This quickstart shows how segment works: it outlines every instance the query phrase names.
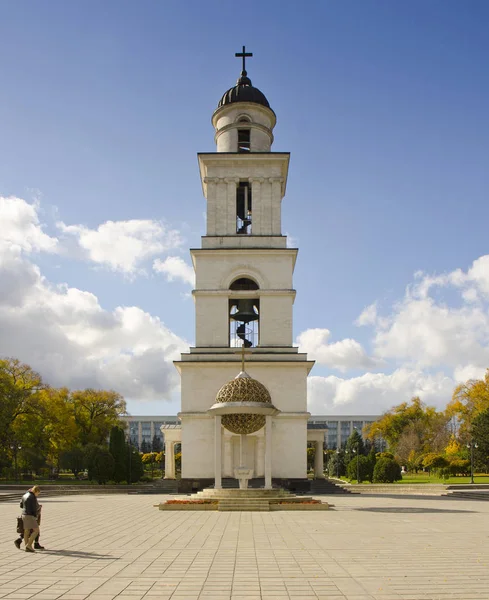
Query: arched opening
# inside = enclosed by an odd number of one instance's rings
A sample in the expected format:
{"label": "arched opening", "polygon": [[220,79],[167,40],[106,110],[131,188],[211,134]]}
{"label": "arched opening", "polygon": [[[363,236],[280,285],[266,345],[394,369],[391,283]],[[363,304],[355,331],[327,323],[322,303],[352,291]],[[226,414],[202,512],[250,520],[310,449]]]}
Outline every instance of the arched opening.
{"label": "arched opening", "polygon": [[241,277],[233,281],[228,289],[235,291],[243,291],[258,290],[259,288],[258,284],[254,280],[245,277]]}
{"label": "arched opening", "polygon": [[[229,299],[229,309],[230,347],[242,347],[249,348],[258,345],[259,335],[259,298],[244,298],[234,299]],[[232,282],[229,290],[242,292],[259,290],[259,285],[253,280],[246,277],[240,277]]]}

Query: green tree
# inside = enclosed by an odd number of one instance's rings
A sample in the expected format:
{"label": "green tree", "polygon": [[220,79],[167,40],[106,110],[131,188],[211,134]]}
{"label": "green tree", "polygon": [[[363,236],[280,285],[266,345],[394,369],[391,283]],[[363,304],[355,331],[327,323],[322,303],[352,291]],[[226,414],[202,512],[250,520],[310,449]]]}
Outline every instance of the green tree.
{"label": "green tree", "polygon": [[0,359],[0,446],[6,454],[9,454],[9,447],[15,439],[14,425],[21,415],[40,414],[41,410],[39,404],[39,393],[45,386],[40,375],[33,370],[30,366],[22,363],[18,359],[10,358]]}
{"label": "green tree", "polygon": [[381,458],[377,460],[374,470],[373,477],[373,483],[392,483],[402,479],[401,469],[399,464],[394,459],[388,458]]}
{"label": "green tree", "polygon": [[72,471],[73,475],[77,478],[79,473],[82,472],[85,466],[85,456],[84,451],[81,446],[76,445],[71,448],[63,452],[60,456],[60,464],[63,469],[67,469]]}
{"label": "green tree", "polygon": [[161,438],[156,435],[154,435],[152,442],[152,449],[151,447],[152,452],[160,453],[163,449],[163,444]]}
{"label": "green tree", "polygon": [[[347,477],[351,480],[353,479],[358,481],[359,484],[366,479],[369,479],[370,473],[370,463],[369,458],[363,455],[357,455],[348,463],[347,468]],[[358,472],[357,469],[357,462],[358,464]]]}
{"label": "green tree", "polygon": [[353,430],[353,431],[347,440],[345,448],[345,452],[350,455],[355,452],[361,454],[361,455],[365,454],[365,447],[363,439],[361,435],[357,430]]}
{"label": "green tree", "polygon": [[122,481],[127,479],[127,454],[125,436],[123,429],[117,426],[111,428],[109,444],[109,450],[114,460],[114,473],[113,478],[116,483],[120,483]]}
{"label": "green tree", "polygon": [[372,444],[369,453],[367,457],[368,461],[368,473],[366,477],[372,484],[373,481],[373,476],[375,465],[377,461],[377,459],[375,445]]}
{"label": "green tree", "polygon": [[94,454],[93,469],[93,475],[95,480],[100,484],[105,484],[113,478],[115,463],[114,458],[107,448],[102,447]]}
{"label": "green tree", "polygon": [[489,408],[479,413],[473,418],[471,428],[471,441],[477,444],[477,448],[474,448],[474,462],[477,467],[482,468],[485,472],[489,472]]}
{"label": "green tree", "polygon": [[126,464],[127,468],[127,481],[129,484],[137,482],[143,477],[144,473],[144,469],[140,454],[135,446],[128,444],[127,447],[127,460]]}
{"label": "green tree", "polygon": [[74,419],[79,431],[79,439],[82,445],[91,443],[100,444],[104,444],[109,436],[110,431],[112,427],[121,425],[120,416],[126,414],[126,405],[122,396],[113,391],[86,389],[72,392],[69,397],[69,402],[72,406],[73,410]]}
{"label": "green tree", "polygon": [[328,471],[329,477],[341,477],[346,474],[345,461],[345,454],[343,450],[338,451],[340,452],[334,451],[330,456],[328,462]]}

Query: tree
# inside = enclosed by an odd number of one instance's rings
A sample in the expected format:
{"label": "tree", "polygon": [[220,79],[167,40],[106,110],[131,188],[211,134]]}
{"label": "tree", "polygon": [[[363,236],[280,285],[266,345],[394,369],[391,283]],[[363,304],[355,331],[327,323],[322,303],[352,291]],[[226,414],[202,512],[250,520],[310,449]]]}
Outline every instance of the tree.
{"label": "tree", "polygon": [[152,442],[152,446],[151,450],[157,453],[162,451],[163,449],[163,444],[161,438],[156,435],[154,435]]}
{"label": "tree", "polygon": [[345,448],[345,452],[350,455],[354,452],[361,454],[365,454],[365,447],[362,436],[357,430],[353,430],[353,431],[347,440]]}
{"label": "tree", "polygon": [[[363,455],[357,455],[348,463],[347,470],[347,476],[350,480],[355,479],[359,483],[366,479],[369,479],[370,471],[370,463],[369,458]],[[358,480],[356,479],[358,474]]]}
{"label": "tree", "polygon": [[158,454],[155,452],[150,452],[152,453],[143,454],[142,459],[143,464],[145,465],[149,464],[151,469],[151,476],[153,479],[154,469],[154,465],[157,459]]}
{"label": "tree", "polygon": [[77,479],[79,473],[82,472],[85,466],[85,455],[83,450],[81,446],[76,445],[70,449],[63,452],[60,457],[60,464],[62,468],[71,470]]}
{"label": "tree", "polygon": [[372,484],[373,480],[373,476],[375,465],[377,461],[377,459],[375,445],[372,445],[368,455],[367,457],[368,459],[369,467],[367,477],[368,479]]}
{"label": "tree", "polygon": [[489,369],[487,369],[483,380],[478,380],[472,379],[464,383],[457,386],[453,393],[451,402],[447,406],[446,414],[455,421],[456,427],[459,431],[461,438],[468,440],[470,437],[470,431],[472,422],[477,415],[489,409]]}
{"label": "tree", "polygon": [[137,449],[137,448],[128,443],[127,448],[127,460],[126,464],[127,470],[127,481],[129,484],[134,483],[139,481],[144,474],[144,469],[140,454]]}
{"label": "tree", "polygon": [[328,462],[328,471],[329,477],[341,477],[346,474],[345,463],[345,455],[343,450],[338,451],[340,452],[334,451],[330,456]]}
{"label": "tree", "polygon": [[373,477],[373,483],[392,483],[402,479],[401,469],[399,464],[394,459],[388,458],[381,458],[377,460],[374,470]]}
{"label": "tree", "polygon": [[472,442],[477,444],[477,448],[474,448],[474,461],[476,465],[482,466],[485,472],[489,472],[489,409],[477,414],[473,419],[471,429]]}
{"label": "tree", "polygon": [[140,451],[144,454],[149,453],[151,450],[151,444],[144,439],[143,440],[140,446]]}
{"label": "tree", "polygon": [[42,424],[42,436],[47,440],[47,455],[48,461],[52,464],[55,469],[59,469],[62,454],[76,446],[77,436],[78,432],[73,413],[72,407],[68,401],[70,391],[66,388],[57,389],[55,388],[47,387],[39,393]]}
{"label": "tree", "polygon": [[114,460],[114,471],[113,478],[116,483],[119,483],[127,478],[127,455],[125,438],[125,434],[122,428],[117,426],[111,428],[109,444],[109,450]]}
{"label": "tree", "polygon": [[396,453],[400,444],[404,461],[412,450],[418,450],[422,448],[425,451],[441,450],[446,444],[449,436],[447,427],[448,417],[443,413],[438,413],[434,407],[428,407],[417,397],[413,397],[409,403],[405,402],[384,413],[382,417],[367,427],[366,432],[367,438],[373,441],[380,437],[387,441],[389,449]]}
{"label": "tree", "polygon": [[437,453],[429,453],[423,456],[423,466],[427,469],[429,473],[433,470],[436,471],[441,469],[447,467],[449,463],[446,458],[442,455]]}
{"label": "tree", "polygon": [[105,484],[113,478],[115,463],[114,458],[107,448],[101,448],[94,454],[93,471],[94,479],[100,484]]}
{"label": "tree", "polygon": [[40,375],[32,369],[29,365],[21,363],[18,359],[10,358],[0,359],[0,446],[6,451],[15,437],[14,426],[17,420],[21,415],[40,414],[39,399],[39,393],[45,386]]}
{"label": "tree", "polygon": [[79,430],[79,438],[82,445],[90,443],[101,444],[105,443],[113,426],[120,426],[121,424],[119,417],[126,414],[126,405],[122,396],[114,391],[88,389],[71,392],[68,402],[72,405],[75,422]]}

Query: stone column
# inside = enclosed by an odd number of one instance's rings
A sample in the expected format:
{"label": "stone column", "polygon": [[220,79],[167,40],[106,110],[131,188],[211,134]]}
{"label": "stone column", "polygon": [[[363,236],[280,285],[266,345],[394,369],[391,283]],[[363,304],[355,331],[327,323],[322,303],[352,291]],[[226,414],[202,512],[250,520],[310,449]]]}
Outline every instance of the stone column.
{"label": "stone column", "polygon": [[230,477],[234,477],[232,455],[232,436],[228,435],[224,435],[224,451],[223,468],[223,472],[224,476]]}
{"label": "stone column", "polygon": [[215,419],[215,480],[214,489],[222,489],[222,478],[221,449],[222,437],[221,416],[216,414]]}
{"label": "stone column", "polygon": [[164,479],[175,479],[175,464],[174,449],[175,441],[165,441],[165,474]]}
{"label": "stone column", "polygon": [[315,446],[315,451],[314,476],[316,478],[324,478],[324,459],[323,442],[316,441]]}
{"label": "stone column", "polygon": [[263,211],[261,193],[261,184],[265,180],[262,178],[250,178],[251,187],[252,193],[252,223],[251,230],[253,235],[259,235],[263,233],[262,226],[263,217],[262,214]]}
{"label": "stone column", "polygon": [[227,185],[227,195],[226,204],[227,216],[227,220],[226,235],[232,235],[236,234],[237,221],[236,218],[236,199],[237,191],[236,191],[239,180],[238,178],[225,178],[224,180]]}
{"label": "stone column", "polygon": [[264,476],[265,448],[265,437],[266,436],[262,435],[257,436],[256,449],[256,477],[260,477]]}
{"label": "stone column", "polygon": [[272,195],[271,199],[272,209],[272,235],[281,235],[281,211],[282,189],[282,178],[270,178],[269,180],[272,184]]}
{"label": "stone column", "polygon": [[211,236],[216,234],[216,204],[217,200],[216,195],[216,184],[218,180],[217,178],[207,177],[204,180],[207,186],[207,235]]}
{"label": "stone column", "polygon": [[227,195],[228,187],[224,179],[225,178],[216,178],[216,202],[215,211],[216,235],[220,236],[228,234],[227,227]]}
{"label": "stone column", "polygon": [[141,448],[142,440],[142,423],[143,422],[139,421],[138,426],[138,445],[139,449]]}
{"label": "stone column", "polygon": [[265,434],[265,489],[272,489],[272,419],[271,415],[266,415]]}

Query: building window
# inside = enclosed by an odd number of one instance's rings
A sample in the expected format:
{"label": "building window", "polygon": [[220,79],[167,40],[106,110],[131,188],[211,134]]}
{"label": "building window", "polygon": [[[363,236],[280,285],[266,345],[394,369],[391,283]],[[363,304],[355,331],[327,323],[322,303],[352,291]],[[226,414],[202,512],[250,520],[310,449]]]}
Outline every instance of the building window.
{"label": "building window", "polygon": [[250,235],[252,232],[252,192],[250,184],[248,181],[239,182],[237,189],[236,206],[236,230],[237,234],[246,235]]}
{"label": "building window", "polygon": [[250,129],[238,129],[238,153],[250,152]]}

